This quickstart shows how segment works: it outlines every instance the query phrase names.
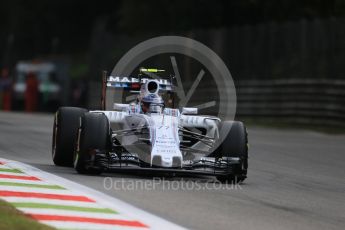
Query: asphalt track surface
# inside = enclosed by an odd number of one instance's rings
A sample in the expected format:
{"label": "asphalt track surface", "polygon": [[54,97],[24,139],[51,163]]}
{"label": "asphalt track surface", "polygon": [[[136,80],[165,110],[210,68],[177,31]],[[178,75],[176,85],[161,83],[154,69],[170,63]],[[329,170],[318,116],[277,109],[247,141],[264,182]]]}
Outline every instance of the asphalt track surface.
{"label": "asphalt track surface", "polygon": [[185,178],[183,183],[180,178],[154,178],[150,175],[106,174],[99,176],[91,176],[79,175],[71,168],[59,167],[54,166],[51,157],[51,142],[53,115],[35,114],[6,113],[0,112],[0,157],[20,161],[103,192],[163,218],[190,229],[345,229],[345,135],[327,135],[309,131],[293,130],[278,130],[253,127],[248,129],[250,146],[249,177],[244,183],[237,187],[220,185],[211,177]]}

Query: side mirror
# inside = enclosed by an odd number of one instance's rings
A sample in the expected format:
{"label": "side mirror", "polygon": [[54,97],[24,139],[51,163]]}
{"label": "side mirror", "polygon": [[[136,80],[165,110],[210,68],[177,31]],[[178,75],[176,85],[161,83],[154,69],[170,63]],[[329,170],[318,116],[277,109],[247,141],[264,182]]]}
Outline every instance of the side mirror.
{"label": "side mirror", "polygon": [[182,110],[182,114],[186,114],[193,115],[198,114],[198,108],[187,107],[183,107]]}
{"label": "side mirror", "polygon": [[126,104],[114,103],[113,108],[114,110],[119,111],[124,111],[124,112],[128,110],[129,106],[129,104]]}

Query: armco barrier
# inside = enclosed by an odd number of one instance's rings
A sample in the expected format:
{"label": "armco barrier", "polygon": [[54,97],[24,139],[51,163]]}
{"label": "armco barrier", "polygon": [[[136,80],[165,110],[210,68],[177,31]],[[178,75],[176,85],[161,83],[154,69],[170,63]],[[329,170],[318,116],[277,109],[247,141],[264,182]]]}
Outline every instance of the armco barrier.
{"label": "armco barrier", "polygon": [[278,80],[243,80],[235,83],[237,90],[237,115],[241,117],[281,119],[286,119],[293,120],[299,123],[304,123],[322,125],[338,125],[345,126],[345,80],[329,79],[282,79]]}

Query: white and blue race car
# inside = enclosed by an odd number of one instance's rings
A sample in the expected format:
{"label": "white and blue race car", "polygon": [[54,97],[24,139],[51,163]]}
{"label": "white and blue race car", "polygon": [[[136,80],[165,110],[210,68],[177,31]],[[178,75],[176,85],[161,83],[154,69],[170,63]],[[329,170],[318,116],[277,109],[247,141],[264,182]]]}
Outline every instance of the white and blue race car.
{"label": "white and blue race car", "polygon": [[[140,73],[137,78],[104,76],[102,95],[102,109],[91,111],[82,108],[70,107],[60,107],[55,115],[53,131],[52,156],[55,165],[62,166],[73,166],[79,174],[98,174],[104,171],[140,172],[145,171],[152,173],[164,173],[176,175],[193,174],[212,175],[222,182],[241,182],[247,177],[248,159],[248,144],[246,128],[242,122],[236,121],[223,121],[215,116],[199,115],[196,108],[170,108],[166,105],[173,105],[174,89],[172,77],[168,79],[153,79]],[[113,94],[120,90],[125,90],[137,94],[133,102],[129,104],[113,103],[113,109],[106,108],[112,100]]]}

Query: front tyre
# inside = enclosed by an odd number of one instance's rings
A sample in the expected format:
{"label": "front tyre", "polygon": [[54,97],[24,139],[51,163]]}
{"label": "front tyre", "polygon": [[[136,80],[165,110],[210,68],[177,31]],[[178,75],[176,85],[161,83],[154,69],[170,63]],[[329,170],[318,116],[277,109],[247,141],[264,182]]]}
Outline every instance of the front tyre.
{"label": "front tyre", "polygon": [[85,174],[99,174],[103,171],[100,166],[96,165],[95,158],[97,152],[105,152],[109,150],[110,130],[108,118],[102,113],[85,113],[81,120],[81,125],[78,132],[78,135],[74,157],[74,167],[78,173]]}
{"label": "front tyre", "polygon": [[218,149],[221,157],[238,157],[240,160],[240,164],[235,169],[235,173],[233,174],[218,176],[217,179],[223,183],[229,182],[232,183],[238,183],[244,181],[247,176],[248,162],[248,141],[247,132],[245,127],[243,123],[239,121],[225,121],[221,123],[220,130],[220,136],[225,136],[225,137]]}
{"label": "front tyre", "polygon": [[79,119],[87,110],[82,108],[72,107],[60,107],[55,114],[53,130],[52,147],[52,158],[55,165],[62,166],[66,166],[71,167],[73,164],[73,160],[74,148],[78,130],[79,124]]}

